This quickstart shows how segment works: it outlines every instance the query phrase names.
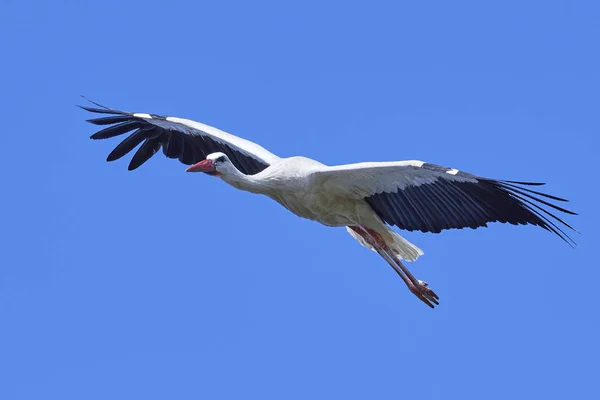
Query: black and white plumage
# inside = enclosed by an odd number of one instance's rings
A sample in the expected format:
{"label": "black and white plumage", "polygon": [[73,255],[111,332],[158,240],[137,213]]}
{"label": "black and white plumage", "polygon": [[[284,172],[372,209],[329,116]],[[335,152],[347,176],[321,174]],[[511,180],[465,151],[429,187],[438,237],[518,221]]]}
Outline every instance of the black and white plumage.
{"label": "black and white plumage", "polygon": [[489,222],[536,225],[555,234],[571,245],[575,245],[564,229],[574,229],[556,215],[556,211],[568,214],[574,213],[551,202],[565,202],[567,200],[530,189],[543,184],[489,179],[457,170],[419,161],[376,162],[334,166],[328,166],[304,157],[280,158],[256,144],[207,125],[186,119],[142,113],[132,113],[115,110],[94,103],[98,108],[80,107],[93,113],[108,114],[103,117],[87,120],[93,124],[107,127],[92,135],[91,139],[105,139],[130,133],[109,155],[107,161],[116,161],[139,146],[129,165],[130,170],[136,169],[160,150],[169,158],[177,158],[183,163],[190,166],[187,171],[209,173],[242,190],[267,195],[298,216],[317,221],[328,226],[345,226],[350,234],[363,245],[380,254],[394,269],[416,296],[431,307],[438,303],[438,297],[425,282],[416,279],[399,260],[415,261],[424,252],[388,227],[396,225],[399,229],[438,233],[445,229],[486,227]]}
{"label": "black and white plumage", "polygon": [[98,108],[79,106],[83,109],[94,113],[109,114],[109,116],[86,120],[95,125],[108,126],[90,137],[95,140],[106,139],[125,134],[130,133],[107,157],[107,161],[114,161],[122,157],[141,144],[131,160],[128,169],[133,170],[139,167],[162,148],[164,155],[170,158],[176,158],[186,165],[191,165],[205,159],[207,155],[218,151],[226,153],[236,168],[245,174],[255,174],[265,169],[273,159],[278,159],[273,154],[256,144],[201,123],[184,119],[151,114],[125,112],[108,108],[93,102]]}
{"label": "black and white plumage", "polygon": [[343,181],[341,185],[350,183],[360,187],[361,194],[382,220],[403,230],[438,233],[446,229],[487,227],[488,222],[498,222],[514,224],[530,224],[539,226],[554,233],[570,244],[574,244],[571,239],[556,223],[574,229],[544,206],[569,214],[576,214],[544,199],[549,199],[563,202],[567,200],[527,188],[527,186],[540,186],[544,183],[522,182],[488,179],[454,169],[419,161],[403,161],[384,163],[364,163],[331,168],[337,173],[335,178]]}

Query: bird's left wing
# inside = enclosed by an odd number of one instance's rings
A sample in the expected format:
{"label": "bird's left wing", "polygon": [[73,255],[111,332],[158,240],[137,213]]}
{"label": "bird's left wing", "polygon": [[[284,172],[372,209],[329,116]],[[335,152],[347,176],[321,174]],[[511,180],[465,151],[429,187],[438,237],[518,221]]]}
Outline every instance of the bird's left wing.
{"label": "bird's left wing", "polygon": [[311,179],[324,190],[355,198],[364,198],[381,219],[387,223],[409,231],[417,230],[437,233],[445,229],[470,227],[474,228],[487,226],[488,222],[507,222],[513,224],[531,224],[539,226],[556,234],[571,245],[572,240],[552,219],[559,224],[574,230],[571,226],[549,211],[548,207],[568,214],[576,214],[545,200],[566,201],[567,200],[532,190],[525,186],[544,185],[540,183],[520,182],[488,179],[454,169],[414,160],[395,162],[364,163],[327,167],[313,174]]}
{"label": "bird's left wing", "polygon": [[215,152],[222,152],[226,154],[234,165],[243,173],[249,175],[255,174],[263,170],[279,158],[259,145],[202,123],[175,117],[169,117],[153,114],[127,112],[111,109],[94,102],[89,101],[99,108],[79,106],[83,109],[90,112],[109,115],[104,117],[87,120],[93,124],[107,127],[92,135],[91,139],[107,139],[127,133],[131,133],[108,155],[107,161],[113,161],[122,157],[141,144],[129,164],[129,170],[136,169],[162,148],[165,155],[170,158],[177,158],[186,165],[194,164],[206,158],[208,154]]}

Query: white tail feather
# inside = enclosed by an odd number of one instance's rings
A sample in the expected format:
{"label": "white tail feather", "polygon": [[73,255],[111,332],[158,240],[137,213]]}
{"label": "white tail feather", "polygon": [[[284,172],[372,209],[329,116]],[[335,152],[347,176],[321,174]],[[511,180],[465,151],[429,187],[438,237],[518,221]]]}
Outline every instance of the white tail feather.
{"label": "white tail feather", "polygon": [[416,261],[418,257],[424,254],[424,253],[420,248],[415,245],[411,243],[395,232],[390,231],[393,237],[394,242],[394,246],[391,246],[400,258],[407,261]]}
{"label": "white tail feather", "polygon": [[[386,229],[384,236],[388,245],[398,258],[411,262],[417,260],[418,257],[424,254],[422,250],[402,237],[398,234],[390,229]],[[346,227],[349,234],[363,246],[375,251],[377,251],[359,235],[354,231],[348,227]]]}

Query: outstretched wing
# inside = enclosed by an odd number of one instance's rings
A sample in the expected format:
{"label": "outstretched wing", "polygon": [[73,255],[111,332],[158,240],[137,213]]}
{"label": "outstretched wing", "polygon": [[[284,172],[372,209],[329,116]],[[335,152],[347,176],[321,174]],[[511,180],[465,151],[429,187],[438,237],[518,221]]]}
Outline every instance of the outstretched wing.
{"label": "outstretched wing", "polygon": [[90,139],[106,139],[125,134],[130,133],[107,157],[107,161],[113,161],[122,157],[141,145],[135,153],[127,169],[133,170],[139,167],[162,148],[165,155],[170,158],[177,158],[186,165],[191,165],[205,159],[207,155],[216,152],[223,152],[242,173],[252,175],[262,171],[279,158],[257,144],[201,123],[176,117],[167,117],[154,114],[132,113],[111,109],[94,102],[89,101],[99,108],[78,106],[91,113],[107,114],[108,116],[86,120],[93,124],[107,127],[92,135]]}
{"label": "outstretched wing", "polygon": [[419,161],[404,161],[400,162],[364,163],[328,167],[313,176],[324,189],[356,198],[364,198],[381,219],[387,223],[406,230],[438,233],[442,230],[467,227],[474,228],[487,226],[487,222],[495,222],[536,225],[554,233],[571,245],[575,243],[558,225],[574,230],[570,225],[548,210],[553,209],[564,213],[576,215],[575,213],[552,203],[547,200],[564,202],[568,200],[529,189],[525,186],[541,186],[543,183],[520,182],[488,179],[453,169]]}

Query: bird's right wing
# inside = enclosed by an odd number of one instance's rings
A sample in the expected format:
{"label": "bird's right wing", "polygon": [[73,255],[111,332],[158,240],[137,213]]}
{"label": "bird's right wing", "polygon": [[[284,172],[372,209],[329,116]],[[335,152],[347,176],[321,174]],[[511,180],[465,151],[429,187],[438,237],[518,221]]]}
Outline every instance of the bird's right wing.
{"label": "bird's right wing", "polygon": [[90,101],[99,108],[80,106],[84,110],[95,113],[104,114],[109,116],[87,120],[92,124],[104,126],[109,126],[92,135],[91,139],[106,139],[127,133],[131,133],[108,155],[107,161],[113,161],[122,157],[141,144],[129,164],[129,170],[136,169],[162,148],[165,155],[170,158],[177,158],[186,165],[191,165],[205,159],[208,154],[216,152],[222,152],[226,154],[234,165],[243,173],[249,175],[255,174],[263,170],[279,158],[259,145],[202,123],[175,117],[168,117],[152,114],[127,112],[111,109]]}
{"label": "bird's right wing", "polygon": [[524,186],[543,185],[539,183],[522,182],[488,179],[454,169],[419,161],[402,161],[396,162],[362,163],[330,167],[326,167],[312,175],[313,182],[324,191],[366,200],[373,210],[387,223],[409,231],[415,230],[437,233],[445,229],[470,227],[474,228],[487,226],[488,222],[507,222],[513,224],[531,224],[539,226],[556,234],[568,243],[573,241],[559,226],[548,217],[569,228],[573,228],[548,210],[552,209],[571,214],[576,214],[545,200],[568,201],[561,198],[529,189]]}

